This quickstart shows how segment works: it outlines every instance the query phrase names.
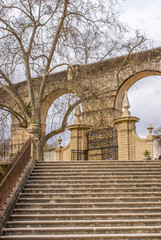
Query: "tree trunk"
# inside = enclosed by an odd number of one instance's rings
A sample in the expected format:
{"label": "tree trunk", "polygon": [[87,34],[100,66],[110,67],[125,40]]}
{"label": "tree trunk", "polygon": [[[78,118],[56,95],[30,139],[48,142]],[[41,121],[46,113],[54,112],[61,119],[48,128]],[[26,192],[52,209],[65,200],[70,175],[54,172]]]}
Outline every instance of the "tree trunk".
{"label": "tree trunk", "polygon": [[38,134],[37,149],[37,155],[38,161],[44,161],[44,157],[43,146],[44,148],[42,141],[42,133],[40,133]]}

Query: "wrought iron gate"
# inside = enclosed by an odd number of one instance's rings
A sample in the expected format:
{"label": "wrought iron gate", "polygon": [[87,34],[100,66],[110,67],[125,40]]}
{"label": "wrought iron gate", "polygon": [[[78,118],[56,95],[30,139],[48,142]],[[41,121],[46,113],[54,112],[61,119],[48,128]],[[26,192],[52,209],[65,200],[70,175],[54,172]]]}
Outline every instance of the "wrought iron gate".
{"label": "wrought iron gate", "polygon": [[117,130],[110,127],[108,128],[106,128],[94,130],[90,132],[89,133],[87,137],[87,149],[85,150],[72,150],[72,159],[73,161],[84,160],[117,160],[118,158],[118,154],[117,135]]}
{"label": "wrought iron gate", "polygon": [[72,161],[87,160],[88,160],[88,150],[76,150],[72,149],[71,154]]}
{"label": "wrought iron gate", "polygon": [[88,133],[88,147],[87,149],[88,153],[88,160],[114,160],[118,159],[118,154],[117,135],[117,131],[111,127],[107,128],[106,128],[94,130]]}

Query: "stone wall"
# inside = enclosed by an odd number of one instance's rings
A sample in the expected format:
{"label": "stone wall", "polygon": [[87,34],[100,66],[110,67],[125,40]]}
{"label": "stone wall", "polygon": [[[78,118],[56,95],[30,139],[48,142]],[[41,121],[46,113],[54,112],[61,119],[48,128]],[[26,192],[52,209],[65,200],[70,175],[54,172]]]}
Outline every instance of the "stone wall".
{"label": "stone wall", "polygon": [[[83,111],[82,117],[85,125],[93,125],[93,129],[107,128],[109,126],[113,126],[113,120],[121,116],[121,110],[123,96],[126,90],[127,90],[137,81],[144,77],[155,75],[161,75],[161,63],[160,59],[161,53],[161,47],[132,54],[127,59],[127,56],[116,57],[116,58],[106,60],[102,62],[94,63],[82,66],[74,66],[75,72],[73,73],[69,67],[66,72],[64,71],[49,75],[45,86],[44,97],[41,116],[43,130],[45,133],[45,124],[48,110],[52,103],[60,96],[66,93],[75,93],[81,98]],[[27,83],[25,81],[14,85],[24,100],[28,105],[30,104],[27,87]],[[16,104],[4,90],[0,89],[0,103],[5,103],[10,107],[16,108]],[[19,132],[19,130],[13,126],[12,129],[12,138],[21,138],[28,137],[21,128]],[[39,95],[38,94],[41,79],[35,78],[33,81],[35,96]],[[125,58],[126,60],[118,76],[117,74]]]}

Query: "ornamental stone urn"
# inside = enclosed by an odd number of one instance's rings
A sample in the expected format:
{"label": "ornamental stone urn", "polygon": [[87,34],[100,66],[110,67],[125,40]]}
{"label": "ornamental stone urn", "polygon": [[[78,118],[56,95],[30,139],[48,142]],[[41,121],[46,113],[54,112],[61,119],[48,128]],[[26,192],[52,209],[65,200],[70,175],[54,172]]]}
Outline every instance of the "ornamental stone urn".
{"label": "ornamental stone urn", "polygon": [[148,150],[145,150],[143,154],[144,155],[143,160],[151,160],[150,154]]}

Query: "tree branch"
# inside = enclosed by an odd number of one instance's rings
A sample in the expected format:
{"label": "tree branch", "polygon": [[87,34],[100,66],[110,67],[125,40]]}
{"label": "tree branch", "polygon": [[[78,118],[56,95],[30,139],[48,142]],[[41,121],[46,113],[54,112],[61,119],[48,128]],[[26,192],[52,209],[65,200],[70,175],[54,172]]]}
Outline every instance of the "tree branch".
{"label": "tree branch", "polygon": [[24,54],[25,54],[25,50],[21,40],[18,36],[18,35],[14,29],[3,19],[0,17],[0,21],[5,25],[6,25],[7,29],[6,30],[12,33],[12,34],[17,40],[23,53]]}
{"label": "tree branch", "polygon": [[117,88],[119,87],[119,75],[125,63],[134,49],[138,47],[142,42],[143,44],[144,38],[143,36],[140,41],[130,49],[129,53],[126,55],[121,65],[118,70],[117,74],[116,74]]}
{"label": "tree branch", "polygon": [[67,121],[70,114],[74,109],[77,105],[81,103],[81,102],[80,98],[79,100],[74,103],[75,104],[69,105],[68,109],[65,114],[60,128],[57,129],[52,131],[49,133],[44,137],[43,137],[42,141],[44,145],[49,139],[55,135],[60,134],[58,133],[64,132],[67,125]]}
{"label": "tree branch", "polygon": [[28,108],[22,99],[18,92],[15,88],[14,86],[3,72],[4,71],[0,70],[0,73],[3,78],[6,82],[7,84],[8,82],[9,87],[0,82],[0,85],[2,88],[3,89],[10,95],[17,104],[21,110],[22,111],[26,114],[27,117],[30,117],[31,115],[31,113],[30,113]]}
{"label": "tree branch", "polygon": [[27,126],[27,119],[22,116],[22,115],[11,108],[5,105],[1,104],[0,103],[0,108],[2,108],[2,110],[3,110],[10,113],[15,117],[17,117],[15,118],[19,121],[20,127],[22,127],[26,128]]}
{"label": "tree branch", "polygon": [[46,76],[49,70],[51,63],[56,47],[58,40],[60,36],[60,33],[63,27],[64,19],[65,21],[67,8],[69,1],[67,0],[65,0],[64,5],[62,16],[57,29],[53,42],[49,55],[49,56],[46,67],[45,66],[44,78],[43,76],[42,80],[39,93],[39,104],[41,104],[43,97],[44,89],[46,81]]}

